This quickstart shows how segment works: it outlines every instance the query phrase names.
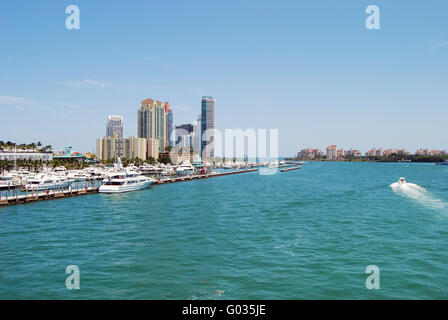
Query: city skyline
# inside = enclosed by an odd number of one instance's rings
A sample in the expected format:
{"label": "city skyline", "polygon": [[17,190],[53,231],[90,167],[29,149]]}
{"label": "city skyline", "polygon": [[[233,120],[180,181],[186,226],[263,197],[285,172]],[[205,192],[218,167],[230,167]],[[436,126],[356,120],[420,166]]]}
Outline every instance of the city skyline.
{"label": "city skyline", "polygon": [[[4,49],[0,54],[0,108],[3,121],[0,131],[1,140],[18,142],[41,141],[59,150],[68,145],[82,152],[90,152],[95,149],[94,139],[104,135],[104,115],[121,114],[126,125],[123,136],[134,136],[136,131],[135,103],[149,96],[170,102],[176,113],[175,124],[190,123],[196,116],[201,97],[210,94],[218,99],[220,107],[216,112],[216,129],[279,128],[279,156],[291,156],[307,146],[315,146],[324,150],[332,140],[347,148],[354,146],[364,152],[374,145],[411,150],[422,148],[446,150],[445,123],[448,116],[445,71],[448,65],[446,58],[448,47],[447,22],[443,14],[448,10],[446,2],[433,0],[431,4],[399,2],[375,1],[381,11],[381,29],[373,31],[365,28],[365,8],[371,2],[345,3],[325,3],[286,1],[276,4],[269,2],[238,2],[214,3],[199,1],[188,4],[131,2],[124,13],[119,2],[109,1],[107,8],[101,3],[77,1],[81,14],[81,29],[68,31],[65,27],[65,9],[70,1],[47,1],[43,3],[4,2],[0,14],[0,30]],[[153,15],[147,20],[147,12],[170,12],[170,15]]]}

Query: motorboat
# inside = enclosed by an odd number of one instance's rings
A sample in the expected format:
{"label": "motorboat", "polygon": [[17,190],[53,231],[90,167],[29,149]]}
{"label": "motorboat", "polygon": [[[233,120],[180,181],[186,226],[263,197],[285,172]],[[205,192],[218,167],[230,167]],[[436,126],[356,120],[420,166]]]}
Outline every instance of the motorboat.
{"label": "motorboat", "polygon": [[436,165],[448,165],[448,160],[446,160],[442,162],[437,162]]}
{"label": "motorboat", "polygon": [[5,174],[6,175],[0,175],[0,190],[6,190],[12,188],[14,188],[16,185],[16,180],[14,180],[14,176]]}
{"label": "motorboat", "polygon": [[83,182],[89,180],[90,180],[90,174],[87,173],[80,170],[73,170],[68,173],[67,176],[68,179],[73,182]]}
{"label": "motorboat", "polygon": [[52,174],[59,176],[66,176],[68,172],[68,170],[63,166],[58,166],[53,169]]}
{"label": "motorboat", "polygon": [[54,189],[65,188],[69,186],[70,182],[64,177],[63,177],[41,173],[28,180],[28,182],[23,189],[28,190],[49,190]]}
{"label": "motorboat", "polygon": [[108,177],[103,180],[103,184],[99,188],[99,193],[120,193],[141,190],[150,187],[155,181],[154,179],[147,177],[136,171],[132,170],[126,170],[121,172],[109,173]]}
{"label": "motorboat", "polygon": [[190,175],[194,173],[194,168],[189,160],[184,160],[176,169],[176,174],[179,176],[183,176]]}
{"label": "motorboat", "polygon": [[399,184],[406,184],[406,181],[404,177],[400,177],[398,183]]}

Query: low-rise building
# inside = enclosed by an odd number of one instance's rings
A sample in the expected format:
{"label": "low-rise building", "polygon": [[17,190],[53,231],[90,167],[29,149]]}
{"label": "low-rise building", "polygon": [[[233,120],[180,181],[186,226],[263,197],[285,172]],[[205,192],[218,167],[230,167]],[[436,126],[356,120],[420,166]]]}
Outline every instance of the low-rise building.
{"label": "low-rise building", "polygon": [[16,151],[9,150],[7,151],[0,151],[0,160],[14,161],[17,160],[32,160],[51,161],[53,158],[53,154],[50,152],[45,152],[28,150],[24,150]]}

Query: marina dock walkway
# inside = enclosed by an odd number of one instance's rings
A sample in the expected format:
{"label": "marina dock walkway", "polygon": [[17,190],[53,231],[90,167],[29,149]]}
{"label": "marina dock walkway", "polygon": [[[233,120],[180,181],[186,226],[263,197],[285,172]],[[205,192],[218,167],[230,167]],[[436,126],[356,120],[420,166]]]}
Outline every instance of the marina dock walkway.
{"label": "marina dock walkway", "polygon": [[[12,190],[13,195],[8,192],[0,192],[0,206],[7,205],[20,204],[46,200],[58,199],[76,196],[98,193],[99,189],[99,186],[94,186],[90,183],[83,183],[79,184],[73,185],[70,187],[66,188],[38,191],[26,191],[20,194],[19,193],[19,188]],[[158,185],[189,181],[231,175],[258,171],[256,167],[255,169],[248,169],[235,171],[215,173],[211,173],[200,175],[194,175],[182,177],[177,177],[169,179],[159,179],[152,185]]]}

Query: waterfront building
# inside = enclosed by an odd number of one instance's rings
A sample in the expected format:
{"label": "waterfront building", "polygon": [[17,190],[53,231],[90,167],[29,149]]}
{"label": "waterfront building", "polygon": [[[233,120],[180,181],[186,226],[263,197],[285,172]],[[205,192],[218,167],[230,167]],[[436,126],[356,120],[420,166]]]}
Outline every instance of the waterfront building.
{"label": "waterfront building", "polygon": [[173,113],[168,102],[165,103],[166,121],[166,140],[168,141],[168,145],[171,146],[173,146],[174,142],[173,144]]}
{"label": "waterfront building", "polygon": [[96,152],[98,160],[103,160],[116,159],[117,157],[130,159],[137,158],[142,160],[146,160],[147,154],[147,140],[143,138],[133,137],[125,138],[106,137],[97,139],[97,145]]}
{"label": "waterfront building", "polygon": [[73,160],[82,161],[86,160],[86,156],[78,152],[72,152],[72,148],[71,146],[67,146],[64,151],[55,151],[53,155],[53,159],[62,159]]}
{"label": "waterfront building", "polygon": [[345,156],[350,157],[361,157],[362,153],[358,150],[356,149],[352,149],[352,148],[348,150],[347,149]]}
{"label": "waterfront building", "polygon": [[50,161],[53,159],[53,155],[51,152],[47,152],[28,150],[17,150],[15,151],[9,150],[5,151],[0,151],[0,160],[14,161],[17,160],[33,160]]}
{"label": "waterfront building", "polygon": [[446,150],[432,150],[431,152],[430,150],[428,154],[430,155],[441,156],[446,155]]}
{"label": "waterfront building", "polygon": [[386,149],[385,151],[384,149],[383,155],[386,156],[391,156],[391,155],[396,153],[397,152],[393,149]]}
{"label": "waterfront building", "polygon": [[[213,158],[214,156],[214,136],[212,132],[208,131],[209,130],[215,129],[215,106],[216,100],[211,96],[203,96],[201,102],[201,153],[206,156]],[[207,145],[209,149],[205,150]],[[207,152],[207,154],[204,153]]]}
{"label": "waterfront building", "polygon": [[193,149],[196,154],[200,154],[201,150],[201,115],[199,115],[197,119],[197,120],[192,123],[193,127]]}
{"label": "waterfront building", "polygon": [[297,158],[304,159],[309,159],[309,160],[322,158],[323,154],[322,150],[315,148],[304,148],[306,149],[302,149],[297,155]]}
{"label": "waterfront building", "polygon": [[372,156],[381,157],[383,155],[382,148],[373,148],[369,150],[365,153],[365,156],[370,157],[368,156]]}
{"label": "waterfront building", "polygon": [[168,102],[162,102],[151,99],[146,99],[141,102],[141,106],[138,112],[138,130],[137,134],[139,138],[152,139],[159,139],[159,152],[164,152],[165,148],[170,145],[170,137],[172,134],[172,123],[173,115]]}
{"label": "waterfront building", "polygon": [[108,118],[106,128],[106,137],[124,138],[123,137],[123,116],[109,115]]}
{"label": "waterfront building", "polygon": [[345,150],[342,148],[340,149],[338,149],[337,152],[337,158],[344,158],[346,154]]}
{"label": "waterfront building", "polygon": [[327,147],[326,159],[329,160],[336,160],[337,158],[337,149],[336,145],[331,145]]}
{"label": "waterfront building", "polygon": [[429,154],[428,149],[418,149],[415,153],[415,155],[421,155],[419,156],[424,155],[425,155],[425,156]]}
{"label": "waterfront building", "polygon": [[147,140],[147,158],[152,157],[156,160],[159,158],[159,141],[158,139],[154,139],[150,138],[145,140]]}
{"label": "waterfront building", "polygon": [[397,149],[396,152],[398,155],[410,155],[410,153],[405,149]]}

